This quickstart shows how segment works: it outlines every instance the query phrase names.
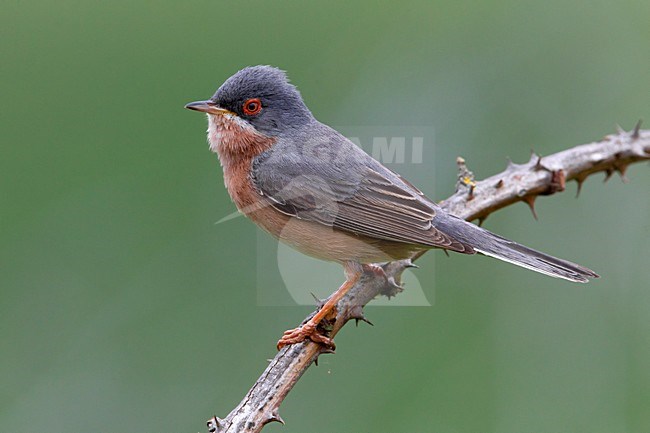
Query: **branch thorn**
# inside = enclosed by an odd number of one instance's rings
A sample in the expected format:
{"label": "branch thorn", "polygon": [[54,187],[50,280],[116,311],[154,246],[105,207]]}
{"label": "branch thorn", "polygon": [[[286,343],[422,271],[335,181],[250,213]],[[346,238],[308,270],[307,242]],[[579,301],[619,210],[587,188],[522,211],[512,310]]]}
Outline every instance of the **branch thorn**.
{"label": "branch thorn", "polygon": [[640,128],[643,120],[639,119],[636,124],[631,135],[631,138],[634,140],[638,139],[640,136]]}
{"label": "branch thorn", "polygon": [[207,421],[207,425],[209,433],[214,433],[218,432],[218,430],[224,427],[224,420],[221,419],[216,416],[213,416],[212,418]]}
{"label": "branch thorn", "polygon": [[311,296],[313,297],[316,302],[318,309],[322,308],[325,303],[325,300],[320,299],[312,292],[310,292]]}
{"label": "branch thorn", "polygon": [[503,179],[500,179],[495,185],[494,187],[497,189],[499,189],[503,187],[504,183]]}
{"label": "branch thorn", "polygon": [[553,171],[541,163],[543,158],[541,155],[533,154],[531,157],[531,161],[536,155],[537,159],[537,160],[534,166],[534,170],[537,171],[543,170],[546,171],[551,172]]}
{"label": "branch thorn", "polygon": [[616,164],[616,169],[618,172],[623,183],[629,183],[629,178],[627,178],[626,173],[628,166],[628,164],[618,164],[617,166]]}
{"label": "branch thorn", "polygon": [[487,219],[487,215],[485,216],[483,216],[479,217],[478,222],[478,226],[481,227],[486,219]]}
{"label": "branch thorn", "polygon": [[533,195],[529,195],[522,198],[523,201],[528,205],[532,213],[535,220],[538,220],[538,216],[536,212],[535,205],[535,201],[537,197],[537,196]]}
{"label": "branch thorn", "polygon": [[388,297],[388,299],[400,293],[404,290],[403,286],[399,285],[392,276],[387,276],[386,280],[387,284],[386,283],[386,288],[384,291],[384,295]]}
{"label": "branch thorn", "polygon": [[614,172],[614,170],[610,168],[608,168],[605,170],[606,174],[605,177],[603,181],[605,183],[609,180]]}
{"label": "branch thorn", "polygon": [[577,188],[576,197],[577,199],[579,197],[581,192],[582,186],[587,177],[587,175],[581,175],[583,176],[576,177]]}
{"label": "branch thorn", "polygon": [[363,306],[359,305],[354,305],[346,309],[345,320],[355,319],[355,324],[357,327],[360,320],[374,327],[374,324],[366,318],[363,310]]}
{"label": "branch thorn", "polygon": [[336,354],[335,350],[331,347],[323,346],[325,345],[320,345],[320,349],[315,358],[314,361],[315,366],[319,366],[319,359],[321,355],[326,354]]}
{"label": "branch thorn", "polygon": [[406,268],[410,268],[419,269],[419,266],[413,262],[410,258],[404,266]]}
{"label": "branch thorn", "polygon": [[355,318],[355,326],[357,326],[358,328],[359,321],[362,321],[366,323],[371,326],[374,326],[374,322],[373,324],[369,319],[368,320],[365,316],[361,318]]}
{"label": "branch thorn", "polygon": [[281,416],[280,416],[278,411],[277,408],[275,410],[274,408],[270,416],[267,421],[267,423],[273,422],[277,422],[283,425],[285,425],[285,422]]}
{"label": "branch thorn", "polygon": [[621,135],[625,134],[626,132],[617,122],[615,126],[618,134]]}

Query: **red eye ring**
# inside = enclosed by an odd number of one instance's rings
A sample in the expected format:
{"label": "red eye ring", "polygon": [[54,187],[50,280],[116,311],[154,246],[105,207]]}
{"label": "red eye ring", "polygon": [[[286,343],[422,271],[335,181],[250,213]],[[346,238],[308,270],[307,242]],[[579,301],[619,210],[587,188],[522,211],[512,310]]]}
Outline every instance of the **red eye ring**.
{"label": "red eye ring", "polygon": [[249,116],[256,115],[260,112],[262,108],[262,104],[259,98],[253,98],[245,101],[242,107],[243,109],[244,114],[249,115]]}

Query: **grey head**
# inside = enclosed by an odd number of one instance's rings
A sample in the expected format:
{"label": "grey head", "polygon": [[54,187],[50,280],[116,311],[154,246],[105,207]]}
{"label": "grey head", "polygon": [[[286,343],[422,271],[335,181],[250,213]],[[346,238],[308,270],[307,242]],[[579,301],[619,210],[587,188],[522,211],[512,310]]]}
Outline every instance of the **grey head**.
{"label": "grey head", "polygon": [[277,136],[288,130],[294,129],[313,121],[313,116],[303,101],[299,92],[295,86],[290,83],[284,71],[270,66],[252,66],[240,70],[223,83],[210,100],[219,107],[234,113],[239,117],[250,124],[258,131],[268,136]]}

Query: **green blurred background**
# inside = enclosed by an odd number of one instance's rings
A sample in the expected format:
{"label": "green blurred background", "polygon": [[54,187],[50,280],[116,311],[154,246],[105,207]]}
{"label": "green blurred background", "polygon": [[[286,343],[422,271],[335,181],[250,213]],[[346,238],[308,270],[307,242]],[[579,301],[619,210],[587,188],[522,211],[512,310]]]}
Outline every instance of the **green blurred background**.
{"label": "green blurred background", "polygon": [[[1,68],[0,227],[0,432],[202,432],[210,415],[226,416],[262,371],[282,331],[300,321],[311,307],[263,307],[257,303],[256,227],[242,218],[215,226],[215,221],[235,210],[225,191],[218,162],[205,143],[206,118],[181,108],[189,101],[207,98],[224,79],[245,65],[272,64],[287,70],[318,119],[333,125],[426,125],[435,128],[436,154],[425,148],[423,166],[404,167],[403,173],[438,200],[453,192],[456,155],[463,155],[480,178],[504,169],[505,157],[527,161],[531,147],[544,155],[603,137],[618,123],[629,130],[639,118],[650,119],[650,3],[641,1],[587,2],[534,1],[306,2],[20,1],[0,1]],[[367,312],[375,327],[350,327],[337,336],[338,354],[322,358],[320,367],[310,369],[288,397],[281,411],[288,426],[269,425],[269,432],[650,432],[650,205],[648,164],[630,167],[626,186],[617,177],[603,186],[601,174],[589,179],[577,201],[573,182],[564,194],[538,200],[539,223],[524,205],[511,206],[488,219],[486,228],[592,267],[604,277],[583,288],[483,258],[427,254],[415,274],[434,307],[370,307]]]}

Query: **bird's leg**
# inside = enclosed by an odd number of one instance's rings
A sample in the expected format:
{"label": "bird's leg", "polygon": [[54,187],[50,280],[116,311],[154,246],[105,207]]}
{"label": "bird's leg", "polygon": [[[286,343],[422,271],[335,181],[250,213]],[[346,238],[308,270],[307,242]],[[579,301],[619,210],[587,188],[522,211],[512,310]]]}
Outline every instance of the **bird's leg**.
{"label": "bird's leg", "polygon": [[358,281],[363,273],[363,269],[361,265],[355,262],[344,262],[344,269],[346,277],[346,281],[340,286],[338,290],[331,295],[317,313],[304,324],[297,328],[285,331],[282,337],[277,344],[278,350],[287,345],[299,343],[307,339],[334,349],[334,344],[332,339],[319,333],[317,329],[318,324],[335,308],[337,304],[344,296]]}

